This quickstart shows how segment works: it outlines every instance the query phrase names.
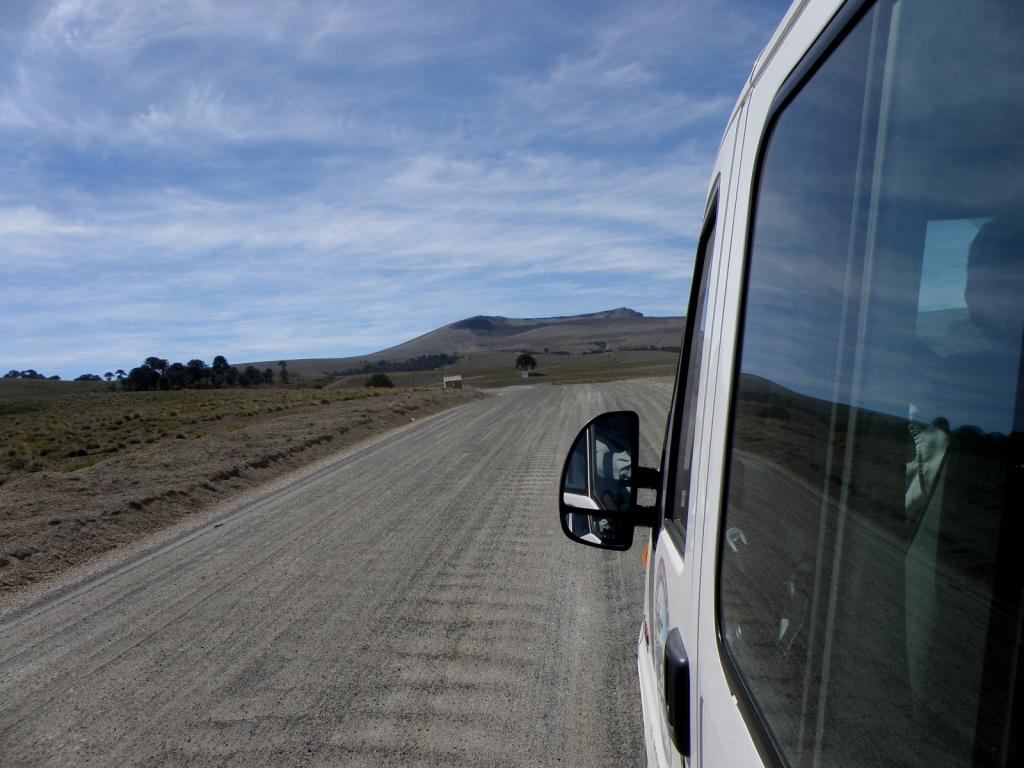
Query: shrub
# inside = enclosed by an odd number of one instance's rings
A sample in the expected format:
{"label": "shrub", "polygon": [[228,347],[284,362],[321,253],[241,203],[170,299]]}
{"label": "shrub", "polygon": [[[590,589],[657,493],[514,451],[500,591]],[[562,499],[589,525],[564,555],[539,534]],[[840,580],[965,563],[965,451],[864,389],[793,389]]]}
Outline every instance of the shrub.
{"label": "shrub", "polygon": [[366,383],[366,387],[389,388],[393,388],[394,384],[388,375],[384,373],[376,373],[369,377]]}

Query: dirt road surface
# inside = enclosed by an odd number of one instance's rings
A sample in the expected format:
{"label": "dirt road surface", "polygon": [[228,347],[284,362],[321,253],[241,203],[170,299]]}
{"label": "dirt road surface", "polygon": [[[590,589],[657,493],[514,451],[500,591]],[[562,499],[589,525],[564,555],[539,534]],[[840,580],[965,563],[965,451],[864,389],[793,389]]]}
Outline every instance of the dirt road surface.
{"label": "dirt road surface", "polygon": [[572,544],[559,531],[555,512],[560,465],[578,428],[593,414],[626,406],[641,412],[642,464],[655,466],[670,392],[664,379],[592,385],[519,388],[445,412],[413,427],[295,474],[190,526],[120,555],[0,615],[0,762],[5,766],[131,765],[158,766],[624,766],[641,764],[643,752],[635,648],[641,613],[643,532],[632,550],[618,555]]}

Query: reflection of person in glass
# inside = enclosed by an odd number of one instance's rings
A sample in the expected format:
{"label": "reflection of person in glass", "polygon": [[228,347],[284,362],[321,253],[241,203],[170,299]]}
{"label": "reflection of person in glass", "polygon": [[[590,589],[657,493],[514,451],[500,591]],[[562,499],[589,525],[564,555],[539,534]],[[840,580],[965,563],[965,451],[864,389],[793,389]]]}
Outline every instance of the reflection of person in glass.
{"label": "reflection of person in glass", "polygon": [[[631,478],[632,468],[631,445],[628,420],[623,420],[621,426],[609,420],[601,425],[594,435],[593,495],[599,506],[606,511],[629,512],[631,501]],[[629,526],[628,522],[617,519],[594,517],[593,521],[597,536],[605,541],[619,540]]]}
{"label": "reflection of person in glass", "polygon": [[[924,724],[937,721],[950,702],[944,699],[949,690],[971,691],[977,697],[984,678],[980,657],[965,653],[964,649],[985,648],[990,617],[987,603],[992,598],[1012,453],[1008,453],[1006,435],[1021,428],[1017,408],[1024,314],[1024,224],[1017,218],[994,218],[981,227],[969,248],[964,298],[969,317],[952,331],[948,340],[957,344],[958,351],[940,360],[932,402],[911,416],[910,431],[913,437],[915,455],[907,465],[906,518],[912,529],[905,561],[906,619],[907,674],[917,719]],[[939,680],[931,671],[934,658],[957,660],[954,685],[946,674]]]}
{"label": "reflection of person in glass", "polygon": [[628,511],[631,499],[631,462],[629,436],[612,429],[604,429],[595,435],[594,446],[594,492],[596,499],[603,509],[611,511]]}
{"label": "reflection of person in glass", "polygon": [[964,297],[969,318],[958,333],[971,340],[969,346],[941,361],[936,400],[920,412],[912,407],[910,431],[914,438],[915,456],[907,467],[908,483],[906,509],[913,519],[920,515],[939,487],[951,430],[969,426],[988,432],[1008,434],[1012,431],[1024,324],[1024,225],[1014,219],[998,218],[988,221],[978,232],[969,249]]}

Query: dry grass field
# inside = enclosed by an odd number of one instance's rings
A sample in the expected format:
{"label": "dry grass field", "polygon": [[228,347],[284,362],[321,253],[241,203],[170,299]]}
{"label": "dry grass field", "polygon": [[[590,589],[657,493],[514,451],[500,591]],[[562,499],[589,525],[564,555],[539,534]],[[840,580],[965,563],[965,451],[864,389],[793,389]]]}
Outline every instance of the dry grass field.
{"label": "dry grass field", "polygon": [[0,593],[48,577],[122,543],[130,541],[330,453],[387,430],[479,396],[468,392],[444,392],[439,388],[382,390],[274,388],[169,391],[165,392],[111,392],[106,385],[0,379]]}
{"label": "dry grass field", "polygon": [[[298,409],[335,402],[337,394],[310,389],[257,388],[253,389],[185,390],[170,392],[111,392],[106,385],[85,383],[12,380],[3,379],[0,383],[0,485],[22,474],[45,470],[72,472],[121,454],[168,439],[183,440],[194,439],[207,433],[219,422],[290,412]],[[347,400],[378,396],[380,391],[363,389],[342,396]]]}
{"label": "dry grass field", "polygon": [[[491,388],[530,384],[561,384],[594,382],[674,375],[679,355],[675,352],[649,351],[620,351],[595,354],[565,354],[534,352],[538,367],[524,380],[515,365],[518,351],[503,352],[470,352],[463,355],[457,363],[437,370],[388,374],[398,386],[440,386],[443,376],[462,375],[466,383],[478,388]],[[365,374],[337,377],[330,388],[353,388],[363,387],[367,378]]]}
{"label": "dry grass field", "polygon": [[[42,580],[119,545],[134,540],[324,456],[389,429],[482,395],[472,390],[521,385],[561,384],[674,375],[678,355],[674,352],[622,350],[592,354],[533,353],[538,365],[527,380],[514,368],[518,350],[464,351],[457,363],[434,371],[388,373],[397,389],[368,389],[366,375],[314,376],[312,371],[293,372],[293,386],[136,392],[111,391],[107,384],[8,379],[0,379],[0,597],[24,584]],[[468,390],[444,392],[441,387],[442,376],[462,374]]]}

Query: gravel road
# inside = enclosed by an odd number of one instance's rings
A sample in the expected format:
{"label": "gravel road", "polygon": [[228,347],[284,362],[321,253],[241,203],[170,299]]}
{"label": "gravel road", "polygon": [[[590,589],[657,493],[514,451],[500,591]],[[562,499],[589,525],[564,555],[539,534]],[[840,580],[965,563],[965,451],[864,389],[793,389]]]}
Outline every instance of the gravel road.
{"label": "gravel road", "polygon": [[0,763],[4,766],[130,765],[165,766],[628,766],[642,763],[642,735],[634,643],[640,623],[642,587],[640,544],[620,555],[573,545],[561,534],[556,517],[557,477],[572,438],[588,417],[607,409],[632,408],[641,413],[642,465],[655,466],[670,394],[668,381],[647,380],[607,384],[514,388],[438,415],[372,444],[338,456],[209,515],[205,520],[119,557],[0,616]]}

